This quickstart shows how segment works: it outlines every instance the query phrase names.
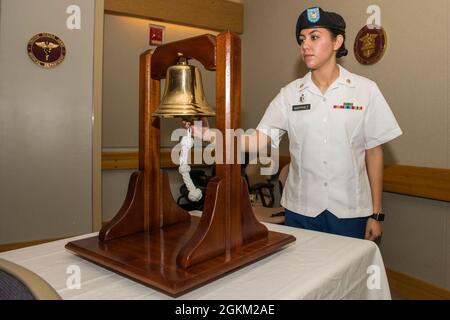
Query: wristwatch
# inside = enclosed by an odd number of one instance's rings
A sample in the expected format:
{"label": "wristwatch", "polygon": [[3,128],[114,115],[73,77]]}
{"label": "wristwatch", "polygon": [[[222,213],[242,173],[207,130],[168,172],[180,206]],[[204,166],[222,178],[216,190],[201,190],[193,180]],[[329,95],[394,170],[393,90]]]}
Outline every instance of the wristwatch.
{"label": "wristwatch", "polygon": [[369,217],[377,221],[384,221],[385,217],[385,214],[381,212],[377,213],[374,213]]}

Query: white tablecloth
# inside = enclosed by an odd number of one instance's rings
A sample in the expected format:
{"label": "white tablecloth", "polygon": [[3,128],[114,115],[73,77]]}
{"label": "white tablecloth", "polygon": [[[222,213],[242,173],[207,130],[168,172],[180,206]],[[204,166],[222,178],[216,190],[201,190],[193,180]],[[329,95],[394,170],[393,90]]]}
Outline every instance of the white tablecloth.
{"label": "white tablecloth", "polygon": [[[298,241],[284,249],[264,259],[247,266],[178,298],[183,299],[245,300],[304,299],[391,299],[390,291],[382,258],[378,247],[372,242],[283,226],[267,224],[270,230],[293,234]],[[96,235],[91,234],[27,248],[1,253],[0,257],[21,265],[33,271],[50,283],[64,299],[173,299],[167,295],[98,266],[71,253],[64,248],[66,242]],[[73,271],[69,266],[77,266],[81,272],[81,289],[68,289],[67,282]]]}

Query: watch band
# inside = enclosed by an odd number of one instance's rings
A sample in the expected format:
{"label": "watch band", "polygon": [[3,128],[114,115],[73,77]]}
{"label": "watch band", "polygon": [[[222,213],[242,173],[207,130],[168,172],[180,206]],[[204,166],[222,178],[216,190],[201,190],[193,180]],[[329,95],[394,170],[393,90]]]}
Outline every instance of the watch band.
{"label": "watch band", "polygon": [[383,213],[374,213],[369,217],[377,221],[384,221],[385,217],[385,214]]}

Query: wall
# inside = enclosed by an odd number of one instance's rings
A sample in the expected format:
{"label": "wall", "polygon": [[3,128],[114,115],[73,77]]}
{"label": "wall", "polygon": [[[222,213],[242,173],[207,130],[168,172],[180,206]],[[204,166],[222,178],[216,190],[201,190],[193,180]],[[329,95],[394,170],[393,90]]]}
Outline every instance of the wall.
{"label": "wall", "polygon": [[[86,233],[92,231],[92,90],[94,19],[94,0],[1,0],[0,35],[0,244],[58,237]],[[40,32],[49,32],[58,35],[66,43],[67,53],[65,61],[55,69],[45,70],[35,65],[28,57],[26,47],[30,38]],[[82,14],[82,30],[68,30],[66,26],[66,8],[72,4],[80,6]]]}
{"label": "wall", "polygon": [[[103,151],[112,151],[136,150],[138,146],[139,94],[139,55],[147,50],[157,48],[148,44],[149,33],[148,28],[150,23],[165,26],[165,43],[171,42],[208,33],[218,35],[214,31],[129,17],[105,14],[104,37],[103,128]],[[133,171],[129,170],[103,171],[102,207],[103,220],[109,220],[115,215],[122,204],[126,194],[129,177]],[[206,97],[211,106],[215,109],[215,73],[204,69],[199,63],[193,61],[189,63],[200,67]],[[170,140],[170,135],[173,130],[180,127],[180,121],[176,119],[164,119],[161,123],[161,147],[169,147],[178,143]],[[182,181],[178,173],[175,171],[170,173],[170,179],[173,192],[176,196]],[[164,80],[160,89],[164,90]],[[213,119],[210,125],[214,125]]]}
{"label": "wall", "polygon": [[[388,34],[388,48],[382,60],[374,66],[362,66],[355,60],[352,50],[356,34],[367,22],[366,8],[375,2],[366,0],[310,1],[284,0],[281,5],[277,0],[244,0],[243,67],[243,124],[245,128],[256,127],[269,103],[284,85],[306,73],[306,69],[300,60],[294,31],[298,14],[308,7],[319,5],[327,10],[341,13],[347,21],[347,46],[351,54],[342,60],[342,64],[351,71],[375,80],[380,87],[404,131],[404,135],[385,146],[386,163],[395,163],[407,165],[444,168],[450,168],[450,119],[448,95],[450,88],[448,62],[450,57],[448,25],[450,20],[448,0],[434,0],[431,6],[419,0],[380,0],[375,3],[382,8],[382,23]],[[450,290],[450,207],[448,203],[414,198],[391,194],[384,194],[384,206],[388,216],[384,226],[384,235],[381,248],[387,266]],[[282,155],[289,153],[286,138],[281,148]]]}
{"label": "wall", "polygon": [[[104,107],[103,114],[103,148],[138,148],[138,132],[139,82],[139,55],[149,49],[155,49],[155,46],[150,46],[148,42],[148,28],[149,23],[165,26],[165,43],[171,42],[207,33],[216,35],[217,32],[201,29],[128,17],[106,14],[104,29],[104,77],[103,100]],[[209,103],[214,107],[215,97],[215,73],[201,69],[205,92]],[[179,120],[168,120],[161,123],[162,136],[161,147],[174,145],[170,140],[170,134],[174,128],[179,128]],[[197,65],[194,60],[192,64]],[[161,87],[164,88],[164,82]]]}

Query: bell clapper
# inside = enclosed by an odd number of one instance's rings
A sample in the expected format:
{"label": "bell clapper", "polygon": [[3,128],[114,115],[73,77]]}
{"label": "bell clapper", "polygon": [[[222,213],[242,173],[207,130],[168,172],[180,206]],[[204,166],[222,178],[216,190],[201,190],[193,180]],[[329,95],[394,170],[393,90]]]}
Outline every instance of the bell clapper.
{"label": "bell clapper", "polygon": [[193,145],[192,136],[192,131],[190,127],[187,130],[187,134],[182,139],[180,145],[181,145],[179,173],[182,175],[183,181],[189,191],[188,199],[192,201],[196,202],[200,201],[202,197],[202,193],[200,189],[196,188],[190,176],[191,169],[188,163],[188,157],[191,149]]}

